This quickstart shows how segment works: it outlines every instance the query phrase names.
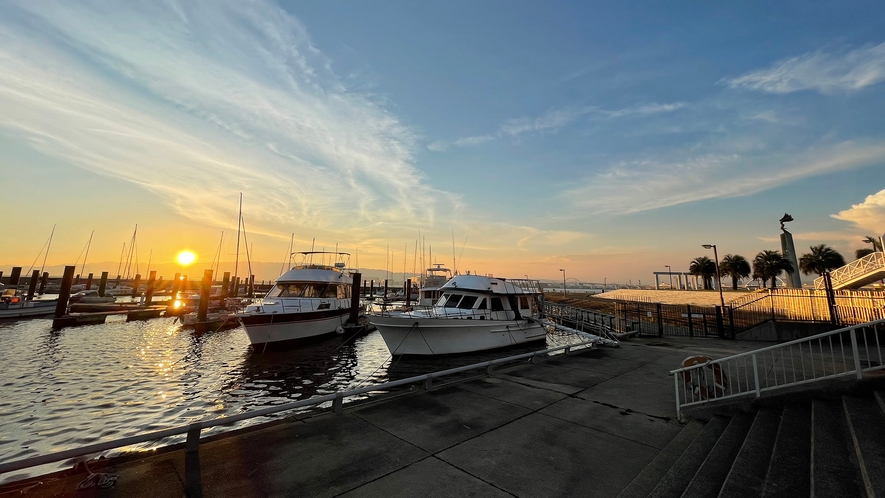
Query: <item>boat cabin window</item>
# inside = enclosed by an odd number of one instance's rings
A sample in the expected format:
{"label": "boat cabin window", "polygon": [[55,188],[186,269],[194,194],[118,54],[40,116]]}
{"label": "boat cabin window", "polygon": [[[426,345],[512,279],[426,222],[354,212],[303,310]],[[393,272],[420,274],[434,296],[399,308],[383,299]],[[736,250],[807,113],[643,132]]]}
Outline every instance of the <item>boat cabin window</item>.
{"label": "boat cabin window", "polygon": [[519,299],[519,305],[520,309],[530,309],[528,298],[525,296],[520,296]]}
{"label": "boat cabin window", "polygon": [[268,292],[267,297],[300,297],[304,289],[304,283],[290,283],[288,284],[278,284]]}
{"label": "boat cabin window", "polygon": [[491,300],[491,307],[492,311],[503,311],[504,309],[503,302],[502,304],[501,298],[497,297],[492,297]]}
{"label": "boat cabin window", "polygon": [[476,309],[483,310],[487,309],[487,302],[486,298],[482,298],[479,303]]}
{"label": "boat cabin window", "polygon": [[440,301],[446,300],[443,305],[445,307],[457,307],[458,302],[462,299],[462,295],[458,294],[444,294]]}
{"label": "boat cabin window", "polygon": [[268,293],[267,297],[284,297],[293,298],[297,297],[310,298],[333,298],[344,299],[350,297],[350,287],[346,285],[332,284],[291,283],[290,283],[278,284]]}
{"label": "boat cabin window", "polygon": [[464,309],[472,309],[474,305],[478,298],[477,296],[465,295],[458,305],[459,308]]}

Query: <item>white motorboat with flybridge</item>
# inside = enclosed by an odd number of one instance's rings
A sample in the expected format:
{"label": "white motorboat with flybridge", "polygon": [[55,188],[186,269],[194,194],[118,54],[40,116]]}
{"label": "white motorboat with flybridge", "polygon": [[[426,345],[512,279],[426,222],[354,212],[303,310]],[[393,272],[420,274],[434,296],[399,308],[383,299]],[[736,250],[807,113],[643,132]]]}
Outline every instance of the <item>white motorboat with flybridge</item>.
{"label": "white motorboat with flybridge", "polygon": [[441,287],[442,294],[434,306],[417,306],[410,310],[384,310],[368,315],[369,322],[376,327],[393,355],[434,355],[472,352],[500,348],[545,339],[547,331],[541,321],[543,310],[543,292],[537,280],[508,279],[466,274],[454,276]]}
{"label": "white motorboat with flybridge", "polygon": [[437,303],[442,293],[441,287],[451,278],[451,271],[447,268],[443,268],[442,264],[438,263],[427,269],[421,286],[418,304],[424,306],[431,306]]}
{"label": "white motorboat with flybridge", "polygon": [[350,314],[353,278],[346,269],[350,254],[341,252],[309,251],[294,253],[301,261],[275,280],[275,284],[265,297],[246,308],[245,312],[236,315],[253,345],[264,345],[335,333],[343,333]]}

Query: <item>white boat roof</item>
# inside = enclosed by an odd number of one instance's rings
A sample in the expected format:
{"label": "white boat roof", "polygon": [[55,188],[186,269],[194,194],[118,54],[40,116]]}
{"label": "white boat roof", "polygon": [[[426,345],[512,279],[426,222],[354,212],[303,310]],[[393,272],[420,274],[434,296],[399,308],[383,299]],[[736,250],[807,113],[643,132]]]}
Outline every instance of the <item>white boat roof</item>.
{"label": "white boat roof", "polygon": [[321,265],[309,265],[292,268],[276,279],[276,283],[312,282],[325,283],[339,283],[352,284],[352,277],[332,267]]}
{"label": "white boat roof", "polygon": [[[440,288],[444,291],[452,291],[457,290],[496,294],[533,294],[532,288],[539,289],[537,282],[525,280],[507,280],[498,278],[474,275],[459,275],[452,278]],[[517,284],[522,283],[528,284],[523,286]]]}

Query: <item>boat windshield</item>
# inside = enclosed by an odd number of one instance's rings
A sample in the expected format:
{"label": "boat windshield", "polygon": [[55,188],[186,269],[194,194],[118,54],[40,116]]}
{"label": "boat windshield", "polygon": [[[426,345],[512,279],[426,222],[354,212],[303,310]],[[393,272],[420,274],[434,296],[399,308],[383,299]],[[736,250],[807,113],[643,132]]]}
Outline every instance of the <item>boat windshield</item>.
{"label": "boat windshield", "polygon": [[298,282],[290,283],[276,284],[268,293],[266,297],[272,298],[276,297],[291,298],[316,298],[343,299],[350,298],[351,294],[351,289],[349,285],[337,284],[315,283],[305,283]]}

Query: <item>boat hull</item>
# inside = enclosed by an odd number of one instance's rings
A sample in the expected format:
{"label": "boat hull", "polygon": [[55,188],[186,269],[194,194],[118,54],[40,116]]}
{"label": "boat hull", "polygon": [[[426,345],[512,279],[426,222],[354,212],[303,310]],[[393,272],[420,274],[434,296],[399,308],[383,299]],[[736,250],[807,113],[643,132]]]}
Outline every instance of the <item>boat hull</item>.
{"label": "boat hull", "polygon": [[7,308],[0,309],[0,319],[7,318],[17,318],[43,316],[49,315],[54,313],[56,308],[56,301],[47,301],[36,305],[32,302],[21,306],[15,304],[11,305]]}
{"label": "boat hull", "polygon": [[288,313],[249,313],[236,316],[244,327],[251,344],[258,345],[291,341],[335,333],[348,321],[350,309],[338,309],[306,312]]}
{"label": "boat hull", "polygon": [[433,355],[465,353],[495,349],[546,339],[546,329],[536,322],[527,320],[468,320],[388,316],[369,316],[369,322],[376,327],[393,355]]}

